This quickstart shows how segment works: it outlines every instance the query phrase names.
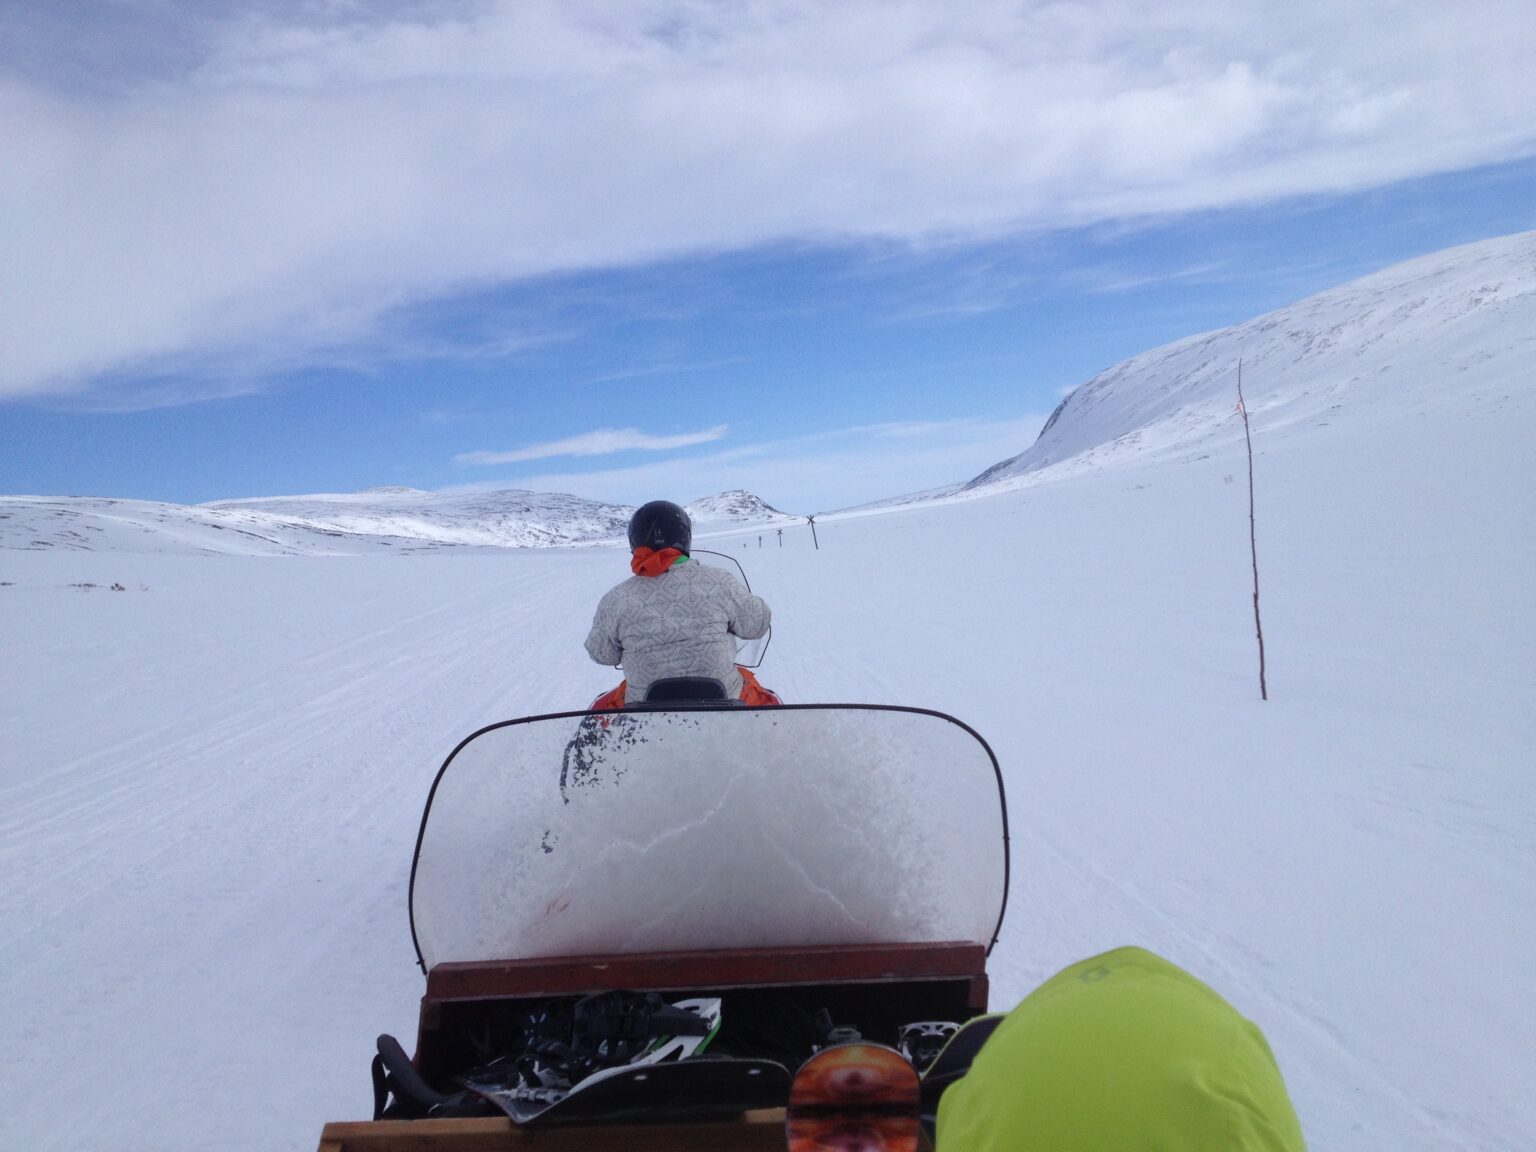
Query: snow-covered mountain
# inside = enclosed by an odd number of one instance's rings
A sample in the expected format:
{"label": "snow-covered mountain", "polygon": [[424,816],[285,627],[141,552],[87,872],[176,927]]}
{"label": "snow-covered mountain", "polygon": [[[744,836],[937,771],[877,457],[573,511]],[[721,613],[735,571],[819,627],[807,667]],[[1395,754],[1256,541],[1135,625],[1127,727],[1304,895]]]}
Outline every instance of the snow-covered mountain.
{"label": "snow-covered mountain", "polygon": [[736,489],[691,502],[685,508],[694,524],[701,528],[742,525],[766,525],[804,521],[804,518],[781,512],[747,491]]}
{"label": "snow-covered mountain", "polygon": [[[465,493],[432,493],[403,487],[381,487],[355,493],[227,500],[191,506],[146,501],[72,497],[0,497],[0,549],[197,553],[263,555],[391,553],[402,554],[472,547],[545,547],[596,543],[622,538],[633,508],[569,495],[512,490]],[[794,520],[751,494],[737,490],[695,501],[688,509],[702,528],[716,530],[737,525],[767,525]]]}
{"label": "snow-covered mountain", "polygon": [[1239,360],[1246,408],[1264,435],[1324,425],[1340,416],[1367,417],[1377,406],[1408,407],[1429,413],[1500,401],[1514,381],[1529,380],[1536,355],[1536,232],[1527,232],[1447,250],[1405,262],[1241,324],[1192,337],[1132,357],[1079,386],[1061,402],[1030,449],[985,470],[965,485],[967,489],[987,488],[1049,469],[1053,476],[1090,469],[1127,456],[1155,459],[1192,458],[1243,435],[1241,421],[1235,418]]}

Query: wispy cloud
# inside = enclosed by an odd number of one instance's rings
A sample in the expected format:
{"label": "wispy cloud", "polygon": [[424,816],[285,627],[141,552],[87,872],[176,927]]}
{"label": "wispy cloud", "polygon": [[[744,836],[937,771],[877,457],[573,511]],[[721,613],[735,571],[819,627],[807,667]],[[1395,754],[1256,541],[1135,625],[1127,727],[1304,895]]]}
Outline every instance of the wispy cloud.
{"label": "wispy cloud", "polygon": [[665,451],[719,440],[727,434],[728,426],[723,424],[697,432],[666,436],[652,435],[636,429],[599,429],[575,436],[509,451],[475,451],[454,456],[455,464],[478,465],[501,465],[564,456],[582,457],[607,455],[629,451]]}
{"label": "wispy cloud", "polygon": [[1106,268],[1089,269],[1072,278],[1086,291],[1099,294],[1111,294],[1131,292],[1141,289],[1171,283],[1218,283],[1232,278],[1231,270],[1219,262],[1204,262],[1198,264],[1159,272],[1155,274],[1143,274]]}
{"label": "wispy cloud", "polygon": [[[605,0],[484,0],[478,3],[262,4],[225,17],[184,2],[157,5],[155,22],[128,21],[105,6],[66,5],[51,19],[3,16],[0,53],[0,399],[114,385],[134,363],[191,363],[273,346],[286,358],[388,334],[380,320],[409,305],[513,280],[777,242],[935,244],[1346,190],[1529,155],[1536,150],[1536,73],[1527,58],[1536,36],[1536,5],[1480,0],[1454,4],[1305,0],[1289,6],[1136,0],[1115,5],[788,0],[714,6],[683,0],[617,6]],[[980,291],[945,305],[986,310],[996,299]]]}
{"label": "wispy cloud", "polygon": [[686,501],[736,488],[748,489],[782,510],[794,513],[815,513],[962,483],[991,465],[1025,450],[1037,435],[1046,416],[1030,415],[1014,419],[968,419],[890,423],[827,431],[803,437],[746,444],[708,454],[673,458],[621,468],[538,473],[462,486],[452,490],[513,487],[573,494],[635,505],[656,497]]}
{"label": "wispy cloud", "polygon": [[743,363],[745,358],[733,357],[697,362],[667,362],[630,368],[598,375],[590,378],[589,383],[611,383],[634,379],[685,374],[719,370]]}

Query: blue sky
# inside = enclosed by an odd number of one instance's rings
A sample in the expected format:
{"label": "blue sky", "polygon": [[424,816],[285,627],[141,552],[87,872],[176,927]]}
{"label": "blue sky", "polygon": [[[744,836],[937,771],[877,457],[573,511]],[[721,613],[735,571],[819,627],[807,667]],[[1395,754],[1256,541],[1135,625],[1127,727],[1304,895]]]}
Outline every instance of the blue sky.
{"label": "blue sky", "polygon": [[936,5],[658,3],[259,4],[215,18],[195,4],[155,4],[141,20],[95,6],[0,7],[0,217],[0,493],[108,495],[181,502],[368,488],[532,487],[630,503],[747,487],[787,511],[820,511],[962,480],[1023,449],[1065,390],[1127,356],[1194,332],[1228,325],[1413,255],[1536,226],[1536,87],[1518,49],[1536,36],[1526,7],[1490,3],[1451,21],[1434,5],[1363,6],[1358,17],[1305,3],[1278,24],[1263,5],[1056,6],[981,1],[938,16]]}

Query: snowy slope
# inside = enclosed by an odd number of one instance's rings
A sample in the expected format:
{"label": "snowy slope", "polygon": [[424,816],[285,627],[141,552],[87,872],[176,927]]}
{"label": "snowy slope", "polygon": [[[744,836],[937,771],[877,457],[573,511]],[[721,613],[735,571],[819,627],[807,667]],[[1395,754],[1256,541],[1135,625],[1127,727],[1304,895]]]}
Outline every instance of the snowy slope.
{"label": "snowy slope", "polygon": [[1095,467],[1118,456],[1190,457],[1242,434],[1232,419],[1240,358],[1247,407],[1271,434],[1290,427],[1318,428],[1346,407],[1354,414],[1414,408],[1428,412],[1497,402],[1515,378],[1528,377],[1536,354],[1536,231],[1464,246],[1406,262],[1234,327],[1189,338],[1126,360],[1075,389],[1063,400],[1031,448],[980,473],[966,487],[992,485],[1071,461],[1070,469]]}
{"label": "snowy slope", "polygon": [[[511,490],[469,493],[430,493],[408,488],[374,488],[359,493],[231,500],[196,506],[101,498],[0,496],[0,549],[285,555],[409,554],[451,548],[549,547],[622,539],[633,507],[602,503],[568,495]],[[690,504],[703,531],[748,525],[769,525],[794,521],[749,493],[734,490]]]}
{"label": "snowy slope", "polygon": [[[760,676],[788,699],[913,704],[948,710],[975,726],[997,750],[1009,792],[1014,875],[1008,917],[991,962],[993,1006],[1006,1008],[1060,967],[1111,946],[1140,943],[1191,969],[1261,1025],[1277,1052],[1312,1148],[1498,1152],[1536,1146],[1533,956],[1536,951],[1536,615],[1532,443],[1536,390],[1527,367],[1461,393],[1433,360],[1404,358],[1388,391],[1358,385],[1329,417],[1274,424],[1312,401],[1278,393],[1252,405],[1270,702],[1257,700],[1244,450],[1229,428],[1196,448],[1149,435],[1098,454],[1096,466],[1044,470],[956,500],[817,519],[820,549],[800,530],[741,557],[775,613],[775,642]],[[377,1032],[412,1036],[420,988],[404,901],[419,812],[437,767],[461,737],[488,722],[581,704],[613,681],[580,647],[598,596],[628,572],[619,546],[327,558],[4,549],[0,555],[0,1048],[0,1148],[136,1150],[313,1148],[322,1121],[368,1114],[367,1062]],[[1515,314],[1509,330],[1488,330],[1491,356],[1531,334]],[[77,1074],[102,1067],[83,1106]]]}

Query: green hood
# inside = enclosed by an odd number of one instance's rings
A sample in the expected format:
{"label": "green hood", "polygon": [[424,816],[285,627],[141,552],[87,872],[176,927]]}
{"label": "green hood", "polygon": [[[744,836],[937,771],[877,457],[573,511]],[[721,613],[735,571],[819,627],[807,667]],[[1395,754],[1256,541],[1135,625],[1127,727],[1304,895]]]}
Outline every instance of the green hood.
{"label": "green hood", "polygon": [[937,1120],[937,1152],[1304,1152],[1305,1143],[1279,1071],[1262,1033],[1207,986],[1175,966],[1142,949],[1126,947],[1089,959],[1063,970],[1024,999],[984,1045],[969,1073],[943,1095]]}

